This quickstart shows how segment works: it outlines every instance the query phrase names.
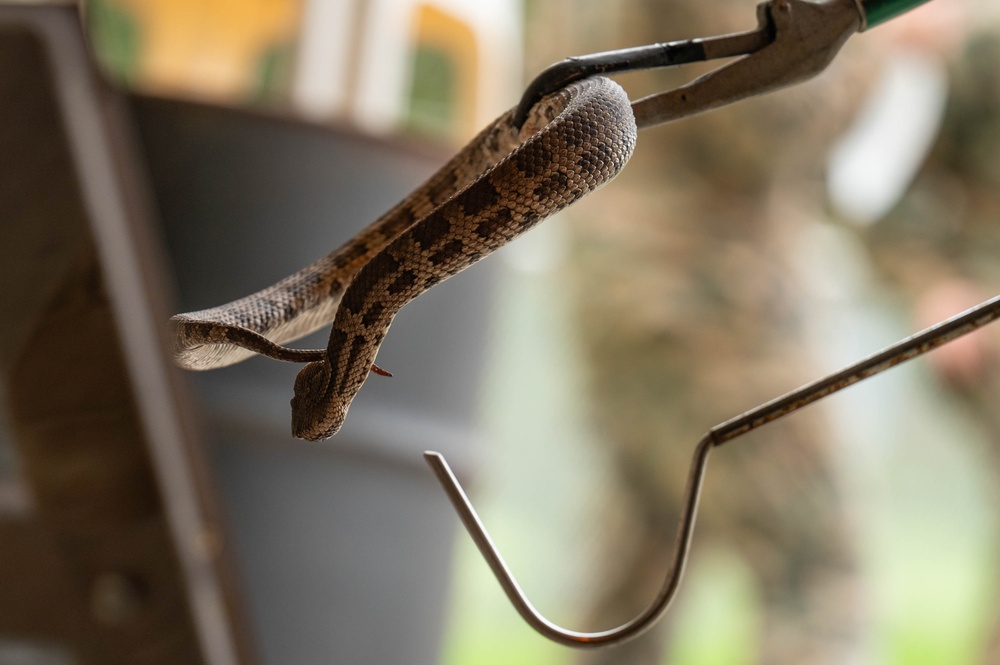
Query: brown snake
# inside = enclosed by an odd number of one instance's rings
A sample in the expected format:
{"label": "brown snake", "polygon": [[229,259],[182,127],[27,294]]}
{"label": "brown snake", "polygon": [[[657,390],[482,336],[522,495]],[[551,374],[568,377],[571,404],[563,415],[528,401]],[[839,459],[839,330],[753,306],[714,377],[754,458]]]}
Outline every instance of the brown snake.
{"label": "brown snake", "polygon": [[[537,103],[520,131],[512,123],[513,109],[496,119],[421,187],[334,252],[264,290],[222,306],[171,317],[175,362],[188,369],[203,370],[230,365],[257,353],[281,360],[309,363],[298,373],[291,402],[293,435],[313,441],[333,436],[341,427],[350,404],[371,371],[378,349],[396,313],[412,299],[481,259],[546,218],[611,180],[629,160],[636,141],[636,125],[626,93],[612,80],[596,76],[573,84]],[[333,321],[327,350],[293,350],[281,346]]]}

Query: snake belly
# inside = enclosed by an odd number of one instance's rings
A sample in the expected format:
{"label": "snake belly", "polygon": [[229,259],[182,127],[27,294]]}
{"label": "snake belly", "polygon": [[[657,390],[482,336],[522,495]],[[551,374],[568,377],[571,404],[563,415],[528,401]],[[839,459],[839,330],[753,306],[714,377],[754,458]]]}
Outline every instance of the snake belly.
{"label": "snake belly", "polygon": [[[301,439],[318,440],[333,436],[341,428],[351,402],[366,379],[393,318],[403,306],[433,286],[467,268],[543,220],[611,180],[629,160],[636,140],[636,127],[628,97],[618,84],[599,76],[571,84],[538,103],[520,131],[512,125],[513,109],[500,116],[415,192],[334,252],[263,291],[219,307],[172,317],[175,362],[188,369],[209,369],[234,363],[257,353],[281,360],[307,362],[296,378],[292,408],[292,433]],[[328,346],[323,351],[290,349],[282,345],[333,321]]]}

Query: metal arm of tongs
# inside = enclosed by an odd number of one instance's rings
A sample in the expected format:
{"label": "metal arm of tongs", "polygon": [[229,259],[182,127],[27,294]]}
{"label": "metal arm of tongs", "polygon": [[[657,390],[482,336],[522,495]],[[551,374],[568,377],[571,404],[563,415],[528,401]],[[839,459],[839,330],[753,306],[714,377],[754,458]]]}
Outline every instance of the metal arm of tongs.
{"label": "metal arm of tongs", "polygon": [[[514,120],[520,125],[535,102],[573,81],[589,76],[728,57],[744,56],[680,88],[632,102],[639,127],[646,127],[702,112],[808,79],[824,69],[851,35],[907,11],[926,0],[827,0],[815,3],[804,0],[771,0],[758,6],[758,28],[754,31],[726,36],[667,43],[568,59],[547,69],[528,86]],[[602,647],[632,639],[651,627],[668,609],[678,589],[688,557],[702,484],[711,450],[831,394],[924,353],[1000,318],[1000,296],[887,348],[847,368],[798,389],[710,429],[695,448],[673,550],[669,553],[666,577],[652,604],[633,620],[615,629],[589,633],[568,630],[551,623],[532,606],[514,579],[452,471],[439,453],[427,452],[425,457],[516,610],[539,633],[557,642],[574,647]]]}
{"label": "metal arm of tongs", "polygon": [[673,66],[696,62],[744,56],[681,87],[635,101],[632,105],[638,128],[649,127],[699,113],[805,81],[824,70],[850,36],[891,18],[928,0],[825,0],[818,2],[803,0],[770,0],[757,6],[758,28],[748,32],[656,44],[568,58],[547,68],[531,82],[520,100],[514,120],[518,127],[522,126],[532,106],[545,96],[559,90],[571,82],[595,75]]}

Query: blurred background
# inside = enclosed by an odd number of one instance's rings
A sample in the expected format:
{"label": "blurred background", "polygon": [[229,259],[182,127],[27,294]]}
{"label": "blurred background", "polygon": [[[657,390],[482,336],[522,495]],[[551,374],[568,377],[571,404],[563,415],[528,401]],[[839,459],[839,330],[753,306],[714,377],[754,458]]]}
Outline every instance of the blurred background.
{"label": "blurred background", "polygon": [[[406,309],[442,312],[431,331],[474,323],[459,355],[472,374],[460,390],[473,415],[449,430],[480,513],[529,597],[554,622],[584,631],[610,627],[632,618],[651,601],[663,577],[691,452],[708,428],[994,295],[1000,285],[1000,8],[988,0],[934,0],[915,11],[852,39],[827,73],[798,87],[641,133],[635,155],[619,179],[478,266],[462,305],[442,311],[423,297]],[[1000,663],[1000,328],[990,327],[724,447],[710,465],[688,576],[674,608],[654,631],[625,646],[583,654],[547,643],[519,620],[464,533],[444,525],[435,547],[455,555],[437,589],[448,593],[427,651],[445,663],[729,663]],[[340,170],[380,151],[414,183],[517,99],[525,82],[552,61],[587,52],[750,29],[755,23],[752,0],[690,2],[651,0],[88,0],[82,7],[95,55],[111,81],[137,93],[147,153],[154,151],[158,99],[184,100],[203,110],[178,131],[196,131],[215,108],[238,109],[238,118],[279,118],[309,129],[296,145],[305,153],[328,132],[350,137],[357,151]],[[190,227],[167,227],[184,306],[210,306],[257,289],[299,266],[255,267],[192,274],[176,248],[193,236],[204,252],[240,253],[204,217]],[[249,450],[234,442],[215,454],[230,509],[280,473],[301,477],[271,457],[279,447],[304,446],[268,429]],[[632,99],[682,84],[719,63],[620,77]],[[233,173],[223,165],[175,165],[176,170],[200,169],[204,197]],[[332,187],[351,211],[367,211],[367,203],[348,200],[380,187],[376,181]],[[295,182],[262,179],[255,184],[295,209]],[[313,206],[306,253],[323,254],[322,207]],[[448,388],[412,371],[408,388],[448,399]],[[201,377],[213,408],[226,409],[222,379]],[[249,591],[259,630],[268,624],[267,592]],[[420,534],[402,529],[380,546],[407,550]],[[280,561],[242,560],[248,574],[268,577]],[[431,488],[427,510],[451,521],[450,508]],[[387,616],[381,630],[392,633],[396,612],[421,613],[418,597]],[[268,539],[261,522],[239,526],[237,537]],[[396,375],[414,347],[387,348]],[[252,438],[229,409],[225,436]],[[281,637],[264,645],[265,662],[282,662]],[[421,448],[409,447],[405,433],[392,453],[417,461]],[[213,214],[237,217],[239,199],[216,202]],[[358,402],[358,421],[378,420],[376,403]],[[374,613],[394,603],[386,596],[365,599]],[[276,217],[258,222],[265,236],[284,224]],[[358,230],[382,210],[344,223]],[[266,393],[284,411],[288,395]],[[381,500],[370,488],[358,502]],[[305,175],[338,174],[307,166]]]}

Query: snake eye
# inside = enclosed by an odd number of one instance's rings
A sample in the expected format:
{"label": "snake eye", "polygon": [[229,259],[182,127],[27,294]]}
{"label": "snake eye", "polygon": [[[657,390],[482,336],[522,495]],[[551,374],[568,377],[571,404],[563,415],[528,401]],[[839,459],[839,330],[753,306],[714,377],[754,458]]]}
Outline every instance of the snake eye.
{"label": "snake eye", "polygon": [[330,379],[330,367],[325,361],[315,361],[307,364],[297,375],[294,386],[294,395],[291,401],[292,419],[292,432],[295,437],[312,441],[329,438],[339,431],[347,411],[337,404],[330,404],[327,396]]}

